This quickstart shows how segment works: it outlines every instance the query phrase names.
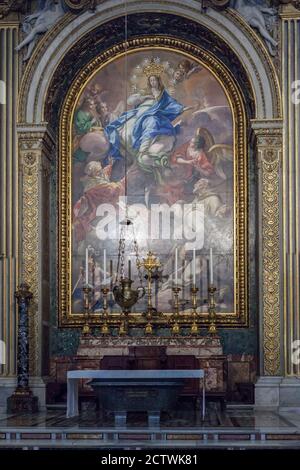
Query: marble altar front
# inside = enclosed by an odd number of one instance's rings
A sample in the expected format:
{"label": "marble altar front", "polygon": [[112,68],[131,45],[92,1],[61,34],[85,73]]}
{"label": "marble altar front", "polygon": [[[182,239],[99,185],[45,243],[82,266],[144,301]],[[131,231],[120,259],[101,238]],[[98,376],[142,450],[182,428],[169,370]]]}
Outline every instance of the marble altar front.
{"label": "marble altar front", "polygon": [[[166,368],[180,368],[193,369],[196,363],[197,368],[204,370],[206,379],[206,390],[213,392],[226,392],[227,359],[223,352],[222,344],[219,338],[182,336],[177,337],[111,337],[82,336],[80,340],[76,358],[76,369],[99,368],[106,368],[109,363],[109,358],[114,358],[121,357],[129,359],[132,368],[148,368],[143,361],[138,361],[138,358],[144,357],[148,358],[156,356],[165,356],[166,360],[161,367]],[[120,368],[125,367],[122,364]],[[116,366],[114,362],[114,369]]]}

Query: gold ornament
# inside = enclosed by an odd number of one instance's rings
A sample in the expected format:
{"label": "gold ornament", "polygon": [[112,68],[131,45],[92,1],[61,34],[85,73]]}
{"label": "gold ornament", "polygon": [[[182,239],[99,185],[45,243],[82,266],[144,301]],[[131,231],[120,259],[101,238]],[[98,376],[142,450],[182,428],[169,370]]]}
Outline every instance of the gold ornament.
{"label": "gold ornament", "polygon": [[150,76],[154,76],[159,77],[164,71],[164,66],[152,58],[149,64],[146,65],[143,70],[144,76],[145,74],[148,79]]}

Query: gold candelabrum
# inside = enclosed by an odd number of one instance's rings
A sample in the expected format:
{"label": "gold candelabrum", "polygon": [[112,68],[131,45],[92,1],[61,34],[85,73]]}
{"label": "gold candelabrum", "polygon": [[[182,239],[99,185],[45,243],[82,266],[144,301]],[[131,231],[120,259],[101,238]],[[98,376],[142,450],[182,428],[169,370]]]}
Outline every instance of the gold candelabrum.
{"label": "gold candelabrum", "polygon": [[108,318],[108,311],[107,300],[110,289],[106,287],[103,287],[101,290],[103,297],[103,314],[102,319],[103,317],[103,322],[100,330],[103,335],[109,334],[110,330],[109,331]]}
{"label": "gold candelabrum", "polygon": [[90,318],[91,298],[93,290],[93,289],[90,285],[86,284],[83,287],[84,308],[84,323],[82,331],[83,336],[84,335],[88,335],[91,333],[90,324],[89,326]]}
{"label": "gold candelabrum", "polygon": [[172,288],[172,289],[174,296],[174,306],[173,323],[172,328],[171,330],[174,335],[176,335],[180,333],[179,314],[179,307],[180,309],[179,302],[179,294],[181,290],[177,285]]}
{"label": "gold candelabrum", "polygon": [[195,335],[199,333],[198,321],[197,306],[197,294],[199,290],[195,285],[194,283],[192,287],[191,287],[192,307],[192,311],[193,311],[192,315],[192,319],[193,321],[191,327],[191,331],[190,329],[191,334]]}
{"label": "gold candelabrum", "polygon": [[[115,302],[122,308],[122,312],[118,319],[119,331],[120,336],[128,334],[130,316],[132,308],[145,294],[145,289],[142,285],[142,267],[146,272],[147,286],[146,290],[147,294],[147,308],[143,315],[144,319],[143,321],[145,334],[149,335],[153,334],[155,324],[164,325],[170,325],[172,335],[179,335],[183,324],[188,326],[190,335],[196,335],[200,334],[200,316],[197,311],[198,303],[198,294],[199,290],[195,283],[193,283],[190,290],[191,296],[191,310],[187,315],[186,311],[181,317],[180,312],[181,305],[180,298],[181,288],[176,284],[172,287],[173,297],[173,313],[169,316],[165,316],[161,313],[154,315],[158,311],[153,306],[152,298],[153,290],[152,282],[154,278],[155,271],[162,266],[159,260],[153,252],[149,251],[146,257],[141,262],[137,255],[136,267],[137,265],[141,285],[135,289],[132,285],[134,281],[131,278],[131,268],[129,263],[128,274],[127,278],[124,275],[124,268],[122,268],[120,280],[113,286],[112,280],[110,286],[104,284],[101,288],[101,292],[103,301],[102,314],[99,319],[100,321],[100,333],[104,335],[109,335],[111,326],[116,324],[116,319],[109,316],[108,297],[110,293],[114,296]],[[91,320],[92,306],[94,299],[94,289],[91,284],[85,283],[82,288],[83,292],[84,314],[84,324],[82,330],[82,334],[86,336],[91,334]],[[212,336],[217,336],[216,315],[216,304],[215,297],[217,290],[212,282],[208,287],[208,334]],[[95,262],[91,263],[92,281],[95,281],[94,270]],[[81,267],[81,279],[83,279],[84,270]]]}
{"label": "gold candelabrum", "polygon": [[208,287],[208,305],[209,319],[209,323],[208,334],[212,335],[213,336],[217,334],[216,319],[216,312],[215,295],[217,288],[212,284],[211,283]]}
{"label": "gold candelabrum", "polygon": [[159,261],[151,251],[149,251],[146,258],[141,262],[139,262],[139,266],[144,267],[147,273],[147,293],[148,297],[147,306],[146,316],[147,322],[145,329],[145,334],[153,334],[153,329],[152,320],[153,316],[152,293],[152,288],[151,284],[152,280],[153,272],[158,269],[161,265]]}

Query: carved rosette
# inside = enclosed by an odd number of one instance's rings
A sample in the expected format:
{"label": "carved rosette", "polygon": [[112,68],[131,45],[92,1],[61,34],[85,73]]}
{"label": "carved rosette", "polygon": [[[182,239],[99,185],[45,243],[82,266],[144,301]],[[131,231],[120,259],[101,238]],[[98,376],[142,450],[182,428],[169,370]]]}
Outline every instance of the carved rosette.
{"label": "carved rosette", "polygon": [[257,129],[255,132],[257,141],[258,161],[260,180],[260,202],[262,235],[261,246],[262,299],[263,321],[263,374],[272,376],[276,375],[280,375],[281,364],[280,359],[280,338],[281,334],[280,319],[280,186],[281,170],[282,148],[282,130],[279,128],[272,128],[272,123],[270,122],[270,129]]}
{"label": "carved rosette", "polygon": [[36,132],[33,130],[26,132],[19,132],[19,155],[22,186],[22,279],[29,287],[33,295],[33,301],[30,306],[29,323],[29,341],[30,345],[29,358],[29,367],[30,375],[38,375],[40,371],[39,360],[41,356],[39,351],[41,334],[40,327],[41,322],[39,313],[42,303],[42,259],[43,253],[41,246],[47,251],[47,247],[44,246],[41,239],[42,231],[42,224],[48,220],[49,214],[42,214],[43,209],[42,204],[42,186],[45,176],[49,175],[49,163],[53,149],[53,140],[46,130]]}

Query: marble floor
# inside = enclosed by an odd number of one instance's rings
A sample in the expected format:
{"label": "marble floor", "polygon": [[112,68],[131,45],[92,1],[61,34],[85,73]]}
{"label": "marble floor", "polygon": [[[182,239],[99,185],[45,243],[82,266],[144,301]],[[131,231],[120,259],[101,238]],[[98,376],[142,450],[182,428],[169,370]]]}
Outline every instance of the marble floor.
{"label": "marble floor", "polygon": [[[300,429],[300,414],[290,413],[279,413],[268,411],[257,411],[255,412],[251,409],[228,409],[224,412],[212,407],[208,410],[204,421],[196,417],[195,413],[187,411],[177,411],[170,414],[166,413],[162,413],[161,420],[161,428],[168,428],[197,429],[212,428],[246,428],[251,430],[272,429]],[[114,419],[113,414],[109,414],[103,419],[99,412],[88,410],[81,412],[80,416],[72,418],[66,418],[66,413],[64,409],[60,410],[53,410],[32,414],[24,414],[18,415],[0,414],[0,430],[4,428],[16,428],[20,427],[47,428],[93,428],[114,427]],[[147,427],[147,417],[146,413],[129,413],[127,428],[143,428]]]}
{"label": "marble floor", "polygon": [[65,415],[65,409],[54,409],[34,414],[12,415],[0,414],[0,448],[9,448],[13,447],[38,449],[43,448],[120,448],[180,447],[227,448],[291,448],[300,449],[300,413],[291,412],[255,411],[245,408],[230,408],[223,412],[218,408],[210,407],[207,412],[206,418],[203,422],[195,417],[194,412],[184,411],[173,412],[171,415],[164,413],[159,427],[148,428],[146,415],[140,414],[129,414],[127,426],[121,428],[114,425],[113,415],[107,415],[104,421],[97,412],[90,410],[82,411],[79,417],[67,419]]}

